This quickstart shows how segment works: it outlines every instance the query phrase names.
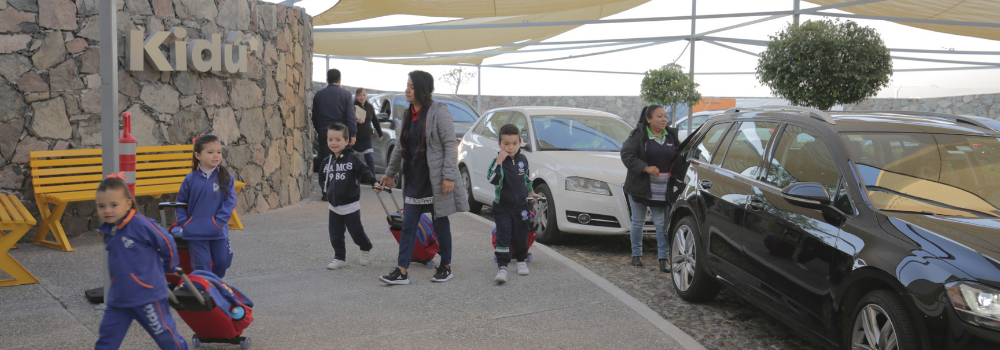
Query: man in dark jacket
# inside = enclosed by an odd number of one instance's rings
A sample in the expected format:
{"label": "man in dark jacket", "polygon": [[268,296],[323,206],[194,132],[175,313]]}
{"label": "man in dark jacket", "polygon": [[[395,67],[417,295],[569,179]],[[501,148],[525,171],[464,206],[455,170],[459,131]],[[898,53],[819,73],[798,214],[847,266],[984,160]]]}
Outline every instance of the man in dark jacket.
{"label": "man in dark jacket", "polygon": [[[326,138],[328,126],[334,123],[340,123],[347,126],[350,137],[349,146],[353,146],[356,141],[357,125],[351,93],[340,86],[341,74],[338,69],[330,69],[327,74],[328,86],[315,94],[313,104],[312,119],[313,125],[318,134],[319,148],[319,159],[326,159],[330,154],[330,150],[325,146],[327,142]],[[323,191],[323,200],[326,200],[325,179],[320,175],[319,180],[320,186]]]}

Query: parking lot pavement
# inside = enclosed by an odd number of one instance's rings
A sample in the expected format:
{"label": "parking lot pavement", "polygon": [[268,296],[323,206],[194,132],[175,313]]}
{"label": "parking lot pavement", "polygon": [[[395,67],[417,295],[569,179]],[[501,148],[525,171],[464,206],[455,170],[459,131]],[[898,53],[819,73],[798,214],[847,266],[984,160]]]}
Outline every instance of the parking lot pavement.
{"label": "parking lot pavement", "polygon": [[[534,251],[530,276],[511,275],[507,284],[498,286],[491,281],[496,272],[489,236],[492,227],[478,218],[464,213],[451,216],[454,239],[453,280],[442,284],[429,282],[434,271],[415,264],[410,269],[410,286],[386,286],[376,279],[394,266],[398,245],[388,232],[382,211],[373,193],[363,190],[363,221],[374,246],[374,263],[359,267],[357,247],[348,242],[348,267],[333,272],[324,268],[334,255],[328,240],[326,203],[310,200],[266,213],[244,216],[245,230],[231,232],[232,245],[236,255],[226,280],[255,300],[254,322],[246,331],[256,349],[407,348],[500,348],[513,346],[539,348],[626,348],[705,349],[674,326],[597,275],[541,245]],[[101,285],[102,246],[98,234],[90,233],[72,239],[77,252],[60,252],[26,243],[11,253],[42,281],[38,284],[0,288],[0,349],[93,349],[102,313],[83,298],[83,290]],[[150,337],[135,323],[121,348],[130,349],[156,348]],[[189,340],[193,333],[175,314],[180,332]],[[206,349],[230,349],[233,345],[205,344]]]}

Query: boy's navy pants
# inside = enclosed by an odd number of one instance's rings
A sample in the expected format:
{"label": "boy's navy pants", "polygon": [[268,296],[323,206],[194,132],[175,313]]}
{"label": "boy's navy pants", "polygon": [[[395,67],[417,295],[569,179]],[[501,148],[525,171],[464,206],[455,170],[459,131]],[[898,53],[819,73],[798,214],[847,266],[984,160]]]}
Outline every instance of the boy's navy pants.
{"label": "boy's navy pants", "polygon": [[496,227],[496,248],[495,253],[499,267],[506,267],[513,258],[520,262],[525,261],[528,249],[527,242],[530,216],[527,204],[515,206],[510,206],[498,203],[494,203],[493,208],[493,214]]}
{"label": "boy's navy pants", "polygon": [[362,251],[370,251],[373,246],[365,232],[360,219],[360,210],[344,215],[337,214],[332,211],[329,212],[329,231],[331,243],[335,252],[335,259],[340,260],[345,260],[346,256],[345,237],[345,229],[349,232],[354,242],[359,246]]}
{"label": "boy's navy pants", "polygon": [[227,270],[231,265],[233,258],[233,252],[228,237],[223,239],[209,240],[188,240],[189,248],[192,264],[192,269],[197,270],[210,271],[220,278],[224,278]]}
{"label": "boy's navy pants", "polygon": [[184,338],[178,331],[174,320],[170,312],[167,298],[145,305],[128,308],[107,307],[99,328],[99,338],[95,346],[95,350],[114,349],[119,349],[133,320],[137,321],[152,337],[160,349],[187,350],[188,346]]}

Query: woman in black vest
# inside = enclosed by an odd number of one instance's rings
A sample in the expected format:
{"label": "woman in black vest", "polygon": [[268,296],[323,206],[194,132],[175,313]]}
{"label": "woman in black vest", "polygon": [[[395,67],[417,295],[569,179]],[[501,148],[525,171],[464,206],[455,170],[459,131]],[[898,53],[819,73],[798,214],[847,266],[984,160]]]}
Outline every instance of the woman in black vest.
{"label": "woman in black vest", "polygon": [[669,242],[665,236],[665,229],[668,225],[667,217],[670,207],[667,198],[667,191],[669,175],[679,142],[676,128],[668,128],[668,122],[664,108],[657,105],[652,105],[643,109],[639,122],[624,144],[620,152],[622,160],[627,169],[627,176],[623,188],[631,205],[631,230],[630,235],[632,247],[632,265],[641,266],[643,227],[646,221],[647,207],[650,211],[656,231],[660,272],[670,272],[669,251]]}
{"label": "woman in black vest", "polygon": [[368,101],[366,92],[364,88],[357,88],[355,96],[354,105],[362,108],[366,111],[365,115],[358,115],[356,112],[356,118],[358,122],[356,142],[353,148],[356,153],[363,155],[369,169],[374,177],[375,175],[375,167],[373,155],[373,137],[376,132],[380,140],[383,136],[381,127],[377,119],[375,111],[371,103]]}

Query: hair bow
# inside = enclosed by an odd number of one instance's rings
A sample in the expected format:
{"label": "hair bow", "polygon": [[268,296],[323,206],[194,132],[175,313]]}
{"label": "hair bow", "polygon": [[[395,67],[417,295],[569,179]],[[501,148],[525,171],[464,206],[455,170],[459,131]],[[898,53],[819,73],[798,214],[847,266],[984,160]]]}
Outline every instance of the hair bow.
{"label": "hair bow", "polygon": [[200,134],[199,136],[192,139],[192,144],[196,143],[196,140],[200,137],[206,135],[204,134]]}
{"label": "hair bow", "polygon": [[116,178],[122,180],[122,181],[126,181],[126,178],[124,172],[120,172],[116,174],[113,173],[108,175],[107,178],[108,179]]}

